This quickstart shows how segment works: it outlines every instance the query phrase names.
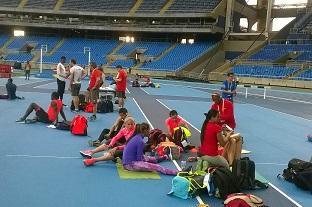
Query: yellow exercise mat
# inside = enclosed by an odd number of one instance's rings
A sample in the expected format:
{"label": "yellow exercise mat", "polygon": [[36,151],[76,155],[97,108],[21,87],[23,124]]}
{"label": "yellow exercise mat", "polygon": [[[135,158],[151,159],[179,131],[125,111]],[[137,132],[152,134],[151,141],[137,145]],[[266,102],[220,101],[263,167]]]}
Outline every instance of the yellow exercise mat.
{"label": "yellow exercise mat", "polygon": [[118,159],[116,165],[119,176],[122,179],[160,179],[160,175],[156,172],[145,172],[131,171],[124,169],[120,159]]}
{"label": "yellow exercise mat", "polygon": [[241,154],[250,154],[252,152],[247,150],[242,149]]}

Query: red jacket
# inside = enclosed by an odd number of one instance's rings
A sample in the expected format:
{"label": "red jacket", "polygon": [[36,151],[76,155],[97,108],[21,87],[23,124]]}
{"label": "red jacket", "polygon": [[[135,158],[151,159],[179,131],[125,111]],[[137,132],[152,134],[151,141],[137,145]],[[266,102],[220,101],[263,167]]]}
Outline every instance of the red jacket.
{"label": "red jacket", "polygon": [[226,124],[232,128],[233,130],[236,126],[236,124],[234,115],[234,111],[232,102],[229,101],[222,98],[219,104],[213,104],[211,108],[212,109],[218,110],[220,113],[220,119],[222,124]]}

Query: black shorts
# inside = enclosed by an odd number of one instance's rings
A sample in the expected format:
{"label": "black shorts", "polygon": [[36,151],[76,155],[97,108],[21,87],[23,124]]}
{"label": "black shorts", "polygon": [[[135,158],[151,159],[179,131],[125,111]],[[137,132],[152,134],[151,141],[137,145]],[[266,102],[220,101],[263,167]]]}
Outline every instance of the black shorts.
{"label": "black shorts", "polygon": [[72,84],[71,87],[71,95],[74,96],[78,96],[80,91],[81,85],[82,84]]}
{"label": "black shorts", "polygon": [[40,109],[36,111],[37,120],[40,122],[45,123],[52,123],[52,121],[50,121],[47,113],[41,108],[38,108]]}
{"label": "black shorts", "polygon": [[126,98],[125,93],[125,91],[116,91],[116,96],[119,98]]}

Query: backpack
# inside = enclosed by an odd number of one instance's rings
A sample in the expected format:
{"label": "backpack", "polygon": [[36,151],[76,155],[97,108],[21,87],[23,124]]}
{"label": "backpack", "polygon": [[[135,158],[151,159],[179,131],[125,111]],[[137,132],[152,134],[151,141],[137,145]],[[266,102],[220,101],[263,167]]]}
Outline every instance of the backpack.
{"label": "backpack", "polygon": [[239,185],[237,181],[235,176],[233,175],[231,171],[223,167],[219,167],[221,168],[216,168],[211,172],[213,176],[214,187],[218,188],[219,196],[217,193],[216,196],[221,198],[225,200],[228,195],[234,193],[239,193],[240,191]]}
{"label": "backpack", "polygon": [[186,199],[191,198],[204,193],[207,193],[207,187],[204,183],[204,181],[205,175],[197,174],[198,173],[194,173],[190,172],[178,172],[177,176],[174,177],[172,181],[172,188],[170,192],[167,194],[171,195],[171,194],[183,199]]}
{"label": "backpack", "polygon": [[100,113],[106,113],[113,112],[114,108],[113,110],[113,102],[110,100],[103,100],[101,99],[97,104],[97,112]]}
{"label": "backpack", "polygon": [[181,155],[181,148],[178,146],[174,144],[176,143],[170,142],[161,142],[156,148],[156,152],[158,156],[161,156],[168,155],[171,160],[176,160],[180,159]]}
{"label": "backpack", "polygon": [[91,102],[87,103],[85,107],[84,112],[89,113],[93,113],[93,104],[94,103]]}
{"label": "backpack", "polygon": [[312,194],[312,162],[308,162],[298,159],[295,158],[290,160],[288,164],[288,168],[283,170],[283,174],[281,175],[285,178],[284,179],[290,182],[293,182],[296,186],[305,190],[309,190]]}
{"label": "backpack", "polygon": [[75,135],[86,136],[87,136],[87,132],[88,122],[86,117],[78,115],[75,115],[73,119],[70,126],[70,132]]}
{"label": "backpack", "polygon": [[187,128],[183,127],[177,127],[179,128],[175,128],[174,131],[173,136],[171,141],[173,142],[177,145],[182,147],[186,147],[188,144],[187,138],[191,136],[191,134],[189,130]]}
{"label": "backpack", "polygon": [[56,129],[63,130],[68,130],[69,132],[71,123],[70,121],[64,121],[62,122],[57,122],[55,125]]}
{"label": "backpack", "polygon": [[[84,94],[80,94],[78,95],[79,99],[79,107],[78,105],[79,110],[85,111],[84,110],[87,104],[85,99],[85,95]],[[71,103],[70,109],[73,111],[75,108],[73,101]]]}
{"label": "backpack", "polygon": [[232,168],[232,172],[234,176],[237,180],[240,188],[243,189],[254,189],[258,187],[259,188],[266,188],[269,186],[268,185],[259,181],[255,179],[255,165],[254,161],[250,160],[248,157],[244,157],[239,160],[235,160],[233,163]]}
{"label": "backpack", "polygon": [[166,137],[167,137],[165,133],[163,133],[161,129],[156,128],[156,129],[151,130],[149,135],[147,144],[151,145],[155,147],[159,144],[159,143],[164,142],[166,141]]}
{"label": "backpack", "polygon": [[224,207],[265,207],[265,206],[262,199],[260,197],[250,194],[239,193],[235,193],[227,196],[227,198],[224,202]]}

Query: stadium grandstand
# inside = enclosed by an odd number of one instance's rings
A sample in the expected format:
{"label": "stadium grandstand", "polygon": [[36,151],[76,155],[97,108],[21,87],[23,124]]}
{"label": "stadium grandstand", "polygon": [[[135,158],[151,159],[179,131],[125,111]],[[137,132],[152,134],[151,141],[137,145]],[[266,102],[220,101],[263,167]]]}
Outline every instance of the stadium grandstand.
{"label": "stadium grandstand", "polygon": [[[308,128],[312,131],[311,97],[312,81],[312,0],[93,0],[0,0],[0,65],[12,65],[12,76],[22,94],[33,98],[26,98],[27,104],[44,99],[56,86],[54,73],[61,57],[66,56],[66,67],[71,59],[77,60],[77,64],[88,71],[91,61],[103,68],[106,77],[114,77],[119,72],[115,69],[120,65],[127,70],[129,78],[150,77],[160,87],[158,91],[146,89],[138,90],[130,89],[126,92],[127,98],[127,109],[137,109],[129,112],[139,122],[148,122],[152,128],[162,128],[168,111],[172,109],[179,109],[179,114],[189,122],[194,138],[190,143],[200,145],[200,131],[208,105],[202,107],[199,102],[211,102],[210,93],[221,89],[220,85],[229,73],[234,73],[239,89],[235,109],[236,117],[246,124],[245,129],[238,121],[238,129],[242,131],[246,145],[252,151],[250,157],[256,161],[256,176],[270,185],[268,189],[242,191],[260,196],[266,205],[276,207],[311,207],[311,195],[289,183],[276,177],[294,156],[303,159],[311,156],[311,150],[307,150],[307,143],[300,143],[298,136],[292,149],[292,143],[287,141],[287,146],[283,146],[283,132],[290,136],[297,136],[290,126],[277,117],[279,115],[294,119],[288,123],[295,125],[294,129],[303,133]],[[47,135],[38,128],[21,125],[11,127],[12,116],[22,113],[17,102],[9,104],[0,100],[3,116],[0,120],[3,128],[0,132],[6,138],[0,141],[0,163],[3,162],[0,174],[1,184],[0,206],[7,207],[29,206],[33,207],[68,206],[156,206],[160,207],[175,206],[195,207],[204,203],[212,207],[222,207],[224,202],[207,194],[184,200],[166,194],[170,191],[172,177],[166,176],[153,180],[143,176],[133,180],[120,180],[113,163],[97,165],[92,168],[82,169],[79,154],[87,141],[77,138],[70,140],[63,134],[59,135],[49,129]],[[97,138],[103,128],[109,128],[116,116],[104,114],[99,120],[105,120],[105,126],[99,122],[89,128],[92,139]],[[252,129],[271,140],[253,140],[261,149],[252,145],[248,139],[253,136]],[[24,70],[29,60],[31,67],[31,82],[24,82]],[[4,75],[1,79],[0,92],[5,93],[5,86],[8,76]],[[180,169],[181,162],[177,161],[163,164]],[[251,105],[256,105],[252,114],[248,112]],[[197,116],[193,115],[200,109],[204,110]],[[261,120],[256,118],[258,114],[265,117]],[[260,130],[255,123],[266,127]],[[82,87],[88,84],[84,79]],[[245,116],[236,113],[241,110]],[[187,160],[185,153],[181,159]],[[273,159],[264,159],[265,155]],[[6,113],[5,108],[13,113]],[[272,111],[279,112],[272,116]],[[34,135],[27,135],[32,130]],[[275,141],[275,136],[282,137]],[[254,123],[248,123],[251,118]],[[12,135],[15,139],[9,140]]]}

